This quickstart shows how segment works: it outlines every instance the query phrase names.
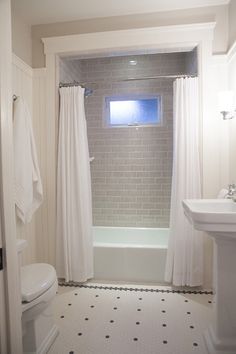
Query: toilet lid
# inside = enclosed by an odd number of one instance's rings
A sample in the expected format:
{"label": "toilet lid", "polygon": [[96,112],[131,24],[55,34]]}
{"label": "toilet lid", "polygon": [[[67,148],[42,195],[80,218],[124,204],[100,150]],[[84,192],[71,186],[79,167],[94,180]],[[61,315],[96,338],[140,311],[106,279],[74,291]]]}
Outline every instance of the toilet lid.
{"label": "toilet lid", "polygon": [[30,302],[42,294],[48,289],[52,286],[56,279],[56,273],[54,267],[48,264],[36,263],[37,264],[32,264],[21,267],[21,287],[22,301],[26,302]]}

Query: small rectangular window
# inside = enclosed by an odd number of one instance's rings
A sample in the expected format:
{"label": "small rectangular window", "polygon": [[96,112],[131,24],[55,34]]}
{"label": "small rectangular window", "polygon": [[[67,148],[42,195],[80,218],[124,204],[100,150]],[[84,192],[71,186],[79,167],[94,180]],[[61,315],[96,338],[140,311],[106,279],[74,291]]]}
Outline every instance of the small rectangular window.
{"label": "small rectangular window", "polygon": [[161,96],[133,96],[119,97],[105,97],[106,113],[106,120],[109,126],[145,126],[156,125],[161,124]]}

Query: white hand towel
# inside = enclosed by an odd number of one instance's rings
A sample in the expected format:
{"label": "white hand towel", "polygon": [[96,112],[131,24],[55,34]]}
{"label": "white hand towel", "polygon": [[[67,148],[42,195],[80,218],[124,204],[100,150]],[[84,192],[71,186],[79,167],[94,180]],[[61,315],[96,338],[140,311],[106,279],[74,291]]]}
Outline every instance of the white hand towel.
{"label": "white hand towel", "polygon": [[34,213],[43,201],[43,193],[41,180],[33,131],[31,117],[27,105],[24,100],[19,97],[14,104],[14,116],[13,131],[15,175],[15,193],[16,213],[23,223],[29,223]]}

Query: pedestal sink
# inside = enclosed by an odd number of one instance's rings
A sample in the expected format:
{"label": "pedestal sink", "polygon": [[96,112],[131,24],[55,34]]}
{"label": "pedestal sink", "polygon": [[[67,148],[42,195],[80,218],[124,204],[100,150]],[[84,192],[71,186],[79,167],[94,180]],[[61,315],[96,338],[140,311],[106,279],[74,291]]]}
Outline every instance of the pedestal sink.
{"label": "pedestal sink", "polygon": [[186,216],[193,225],[195,229],[207,232],[214,239],[216,246],[216,291],[214,309],[214,322],[205,334],[205,340],[209,353],[214,354],[236,354],[236,204],[232,200],[222,199],[197,199],[193,200],[184,200],[183,205]]}

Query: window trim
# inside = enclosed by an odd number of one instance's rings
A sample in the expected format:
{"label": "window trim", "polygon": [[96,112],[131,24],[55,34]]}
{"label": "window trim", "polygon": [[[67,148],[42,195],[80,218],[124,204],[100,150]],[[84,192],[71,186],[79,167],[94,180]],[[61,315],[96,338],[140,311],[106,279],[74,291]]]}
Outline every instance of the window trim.
{"label": "window trim", "polygon": [[[143,127],[141,128],[148,127],[158,127],[163,126],[163,104],[162,95],[160,94],[124,94],[122,95],[118,95],[104,96],[104,119],[105,127],[110,128],[122,128]],[[158,110],[157,113],[157,117],[159,118],[157,123],[137,124],[114,124],[114,125],[110,123],[110,107],[109,103],[112,101],[120,101],[137,100],[139,99],[156,99],[157,101],[157,106]]]}

